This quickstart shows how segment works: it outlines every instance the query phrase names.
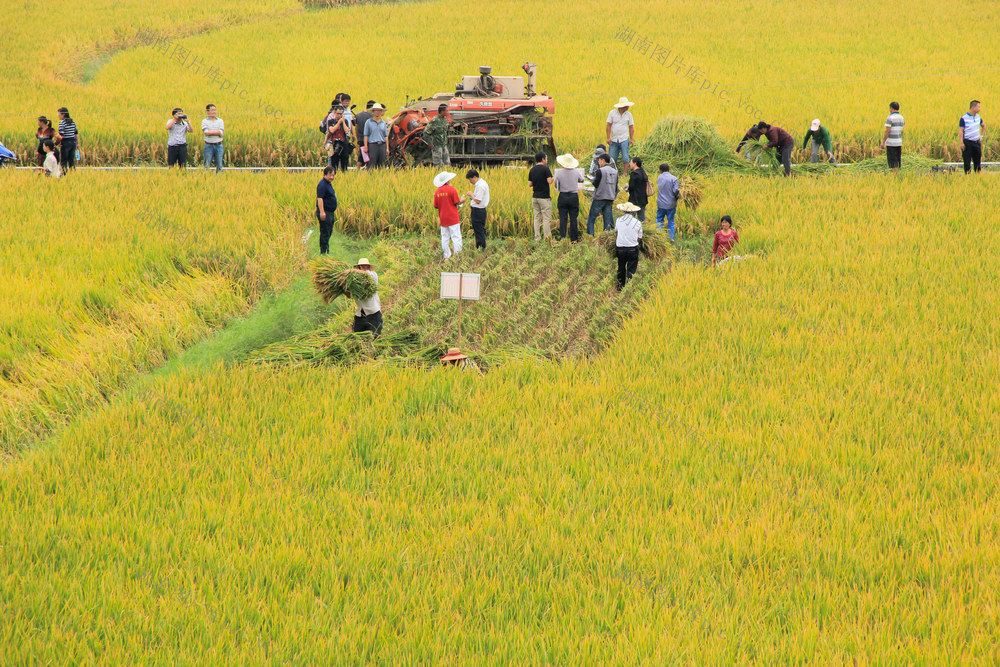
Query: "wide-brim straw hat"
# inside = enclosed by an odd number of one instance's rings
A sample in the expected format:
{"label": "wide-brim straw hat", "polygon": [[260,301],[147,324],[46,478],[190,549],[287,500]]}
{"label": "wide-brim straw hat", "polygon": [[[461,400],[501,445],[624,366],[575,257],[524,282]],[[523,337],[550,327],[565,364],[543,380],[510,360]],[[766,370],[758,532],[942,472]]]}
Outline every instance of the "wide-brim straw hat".
{"label": "wide-brim straw hat", "polygon": [[375,103],[371,108],[372,111],[377,110],[383,110],[386,108],[379,103]]}
{"label": "wide-brim straw hat", "polygon": [[821,124],[820,118],[819,120],[818,118],[813,120],[810,126],[811,131],[816,131],[820,128]]}
{"label": "wide-brim straw hat", "polygon": [[462,354],[459,348],[449,348],[447,354],[442,357],[441,360],[442,362],[459,360],[468,359],[467,355]]}
{"label": "wide-brim straw hat", "polygon": [[457,176],[455,173],[445,171],[440,173],[434,177],[433,183],[435,187],[440,187],[444,185]]}
{"label": "wide-brim straw hat", "polygon": [[625,202],[617,205],[618,210],[629,213],[637,212],[642,209],[638,206],[629,202]]}
{"label": "wide-brim straw hat", "polygon": [[566,169],[576,169],[579,165],[579,161],[571,154],[564,154],[557,157],[556,161],[559,166]]}
{"label": "wide-brim straw hat", "polygon": [[359,259],[355,265],[354,264],[355,268],[359,268],[363,266],[367,266],[372,267],[372,264],[369,259],[364,257]]}
{"label": "wide-brim straw hat", "polygon": [[633,102],[629,101],[627,97],[624,96],[620,98],[618,103],[613,106],[616,108],[620,108],[634,106]]}

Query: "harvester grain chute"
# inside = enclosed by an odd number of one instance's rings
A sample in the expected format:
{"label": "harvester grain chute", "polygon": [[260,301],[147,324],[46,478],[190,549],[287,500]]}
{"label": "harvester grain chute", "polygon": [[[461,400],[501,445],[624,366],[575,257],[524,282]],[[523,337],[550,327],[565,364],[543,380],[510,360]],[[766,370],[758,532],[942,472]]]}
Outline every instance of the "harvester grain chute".
{"label": "harvester grain chute", "polygon": [[491,67],[481,67],[479,76],[464,76],[453,93],[443,93],[409,102],[393,119],[389,140],[389,160],[394,166],[405,167],[431,163],[431,147],[423,138],[425,124],[421,122],[421,111],[428,120],[437,115],[439,105],[448,105],[449,124],[449,151],[452,162],[484,164],[516,163],[532,159],[537,152],[546,152],[553,160],[556,154],[553,139],[554,100],[545,93],[537,94],[535,88],[536,64],[526,62],[522,67],[528,78],[492,76]]}

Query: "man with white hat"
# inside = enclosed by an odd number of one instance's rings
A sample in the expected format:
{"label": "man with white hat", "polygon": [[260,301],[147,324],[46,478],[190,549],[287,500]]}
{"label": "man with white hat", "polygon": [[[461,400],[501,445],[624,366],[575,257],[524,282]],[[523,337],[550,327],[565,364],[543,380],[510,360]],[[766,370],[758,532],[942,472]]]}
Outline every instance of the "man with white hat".
{"label": "man with white hat", "polygon": [[368,168],[374,168],[386,167],[388,161],[387,144],[389,131],[387,123],[383,120],[384,108],[381,104],[376,103],[371,108],[372,118],[367,120],[364,131],[364,142],[365,152],[368,156]]}
{"label": "man with white hat", "polygon": [[616,288],[621,291],[637,270],[641,240],[643,235],[642,224],[633,214],[639,211],[639,207],[634,204],[626,202],[617,206],[624,214],[617,219],[616,226],[616,249],[618,265]]}
{"label": "man with white hat", "polygon": [[621,97],[619,101],[608,114],[606,125],[606,133],[609,146],[609,154],[614,162],[621,161],[627,174],[630,160],[629,147],[634,140],[634,120],[629,108],[634,105],[625,97]]}
{"label": "man with white hat", "polygon": [[573,244],[579,241],[578,220],[580,208],[579,191],[583,187],[584,177],[578,161],[570,154],[565,154],[557,157],[557,163],[559,167],[555,172],[554,179],[555,188],[558,194],[557,204],[559,219],[560,238],[567,239],[567,223],[569,228],[569,238]]}
{"label": "man with white hat", "polygon": [[806,134],[802,148],[805,149],[808,145],[811,138],[812,142],[812,152],[811,163],[818,163],[820,147],[824,150],[826,159],[832,164],[836,164],[832,151],[832,143],[830,135],[827,129],[821,125],[821,122],[819,118],[813,120]]}
{"label": "man with white hat", "polygon": [[465,198],[458,195],[457,190],[449,183],[457,174],[445,171],[435,176],[433,182],[436,189],[433,200],[433,206],[438,209],[441,234],[441,241],[444,259],[448,259],[462,250],[462,239],[458,206]]}
{"label": "man with white hat", "polygon": [[[354,332],[371,331],[376,338],[380,335],[383,327],[383,321],[379,296],[377,292],[366,300],[356,300],[356,309],[353,327]],[[360,258],[352,270],[359,272],[366,273],[372,277],[378,287],[378,276],[368,258]]]}

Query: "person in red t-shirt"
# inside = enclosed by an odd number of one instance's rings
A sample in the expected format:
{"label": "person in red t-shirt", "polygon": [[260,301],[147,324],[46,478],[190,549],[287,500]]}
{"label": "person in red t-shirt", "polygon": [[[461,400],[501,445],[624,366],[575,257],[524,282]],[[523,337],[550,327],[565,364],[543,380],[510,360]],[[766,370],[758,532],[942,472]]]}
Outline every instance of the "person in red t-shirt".
{"label": "person in red t-shirt", "polygon": [[462,250],[462,240],[458,205],[463,202],[465,198],[459,196],[456,189],[448,183],[457,175],[446,171],[438,174],[433,181],[436,190],[434,194],[433,205],[438,210],[441,233],[441,240],[444,258],[446,260],[453,255],[449,242],[453,245],[455,255]]}
{"label": "person in red t-shirt", "polygon": [[720,224],[722,229],[715,234],[712,253],[713,253],[713,266],[727,257],[730,250],[738,243],[739,237],[738,232],[732,228],[732,218],[728,215],[724,215],[720,220]]}

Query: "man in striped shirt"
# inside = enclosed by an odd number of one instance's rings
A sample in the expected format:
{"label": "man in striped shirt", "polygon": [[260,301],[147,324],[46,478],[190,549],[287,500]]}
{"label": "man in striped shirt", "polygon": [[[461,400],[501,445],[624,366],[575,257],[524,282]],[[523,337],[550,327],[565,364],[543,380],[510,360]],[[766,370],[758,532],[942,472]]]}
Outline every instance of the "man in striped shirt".
{"label": "man in striped shirt", "polygon": [[970,102],[970,111],[962,116],[959,123],[962,146],[962,155],[965,174],[969,174],[973,167],[976,173],[981,171],[982,141],[984,123],[979,115],[980,103],[977,99]]}
{"label": "man in striped shirt", "polygon": [[76,167],[76,156],[78,144],[78,136],[76,124],[71,118],[67,107],[61,107],[58,111],[59,118],[58,133],[60,152],[60,165],[64,171]]}
{"label": "man in striped shirt", "polygon": [[886,149],[888,167],[897,173],[901,167],[902,139],[903,129],[905,122],[899,111],[900,107],[899,103],[894,101],[890,105],[890,112],[885,124],[885,131],[881,146]]}

